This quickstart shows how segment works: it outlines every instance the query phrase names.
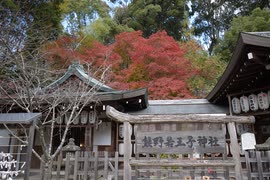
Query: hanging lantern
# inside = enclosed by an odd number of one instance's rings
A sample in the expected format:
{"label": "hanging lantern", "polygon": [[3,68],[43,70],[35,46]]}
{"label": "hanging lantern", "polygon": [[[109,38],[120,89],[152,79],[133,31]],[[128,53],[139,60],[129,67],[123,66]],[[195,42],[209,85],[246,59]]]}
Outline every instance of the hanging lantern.
{"label": "hanging lantern", "polygon": [[269,108],[269,102],[267,93],[262,92],[258,94],[258,104],[260,109],[264,110]]}
{"label": "hanging lantern", "polygon": [[235,97],[235,98],[232,99],[232,109],[235,114],[239,114],[241,111],[240,103],[239,99]]}
{"label": "hanging lantern", "polygon": [[257,111],[258,109],[258,103],[257,96],[254,94],[252,94],[248,96],[249,104],[251,110],[253,111]]}
{"label": "hanging lantern", "polygon": [[243,95],[243,96],[240,97],[240,102],[241,108],[243,112],[248,112],[249,110],[249,108],[248,97]]}
{"label": "hanging lantern", "polygon": [[77,115],[73,121],[73,124],[76,125],[79,123],[79,116]]}
{"label": "hanging lantern", "polygon": [[86,111],[82,111],[81,114],[81,122],[82,124],[86,124],[88,119],[88,112]]}
{"label": "hanging lantern", "polygon": [[95,111],[90,111],[89,114],[89,120],[90,124],[94,124],[96,120],[96,115]]}
{"label": "hanging lantern", "polygon": [[63,122],[63,117],[59,115],[61,114],[58,114],[56,120],[57,125],[58,124],[62,124]]}
{"label": "hanging lantern", "polygon": [[119,137],[122,138],[124,137],[123,132],[123,124],[120,124],[119,127]]}
{"label": "hanging lantern", "polygon": [[68,111],[65,115],[65,124],[67,124],[71,115],[70,111],[69,113]]}

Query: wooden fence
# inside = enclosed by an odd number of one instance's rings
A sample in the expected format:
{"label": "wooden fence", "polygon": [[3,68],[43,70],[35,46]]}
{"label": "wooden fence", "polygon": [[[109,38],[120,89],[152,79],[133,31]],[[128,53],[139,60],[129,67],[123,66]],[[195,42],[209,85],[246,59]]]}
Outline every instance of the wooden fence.
{"label": "wooden fence", "polygon": [[102,152],[82,151],[78,151],[74,153],[66,152],[68,153],[61,152],[56,161],[54,161],[52,168],[52,174],[51,179],[62,179],[66,180],[70,179],[77,180],[84,180],[93,179],[97,180],[100,179],[104,179],[108,180],[113,178],[114,180],[118,180],[118,173],[122,171],[119,168],[119,162],[121,165],[121,157],[119,157],[118,152]]}
{"label": "wooden fence", "polygon": [[[235,176],[234,162],[231,156],[225,160],[221,157],[210,157],[202,159],[199,159],[190,155],[186,157],[177,156],[172,154],[158,154],[150,156],[147,154],[144,156],[130,158],[130,163],[132,167],[132,171],[131,176],[135,177],[139,180],[141,179],[145,180],[156,179],[203,179],[229,179]],[[91,179],[98,180],[123,179],[123,169],[124,165],[123,156],[119,156],[118,152],[103,152],[79,151],[75,153],[61,153],[58,158],[54,163],[52,169],[52,179],[62,179],[66,180],[70,179],[77,180],[82,180]],[[241,156],[241,164],[243,169],[242,174],[244,180],[270,180],[270,151],[258,151],[250,150],[245,152],[245,156]],[[155,162],[157,161],[163,165],[152,164],[149,162]]]}
{"label": "wooden fence", "polygon": [[244,166],[244,167],[248,173],[247,172],[247,176],[248,180],[270,180],[270,151],[262,151],[248,150],[250,151],[245,151],[245,159],[246,163]]}

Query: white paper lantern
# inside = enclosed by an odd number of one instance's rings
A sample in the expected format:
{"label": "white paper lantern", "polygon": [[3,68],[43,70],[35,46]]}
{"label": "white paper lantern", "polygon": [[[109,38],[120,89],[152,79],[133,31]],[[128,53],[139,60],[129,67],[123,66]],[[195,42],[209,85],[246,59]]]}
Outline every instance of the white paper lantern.
{"label": "white paper lantern", "polygon": [[79,116],[77,114],[77,117],[73,120],[73,124],[77,125],[79,122]]}
{"label": "white paper lantern", "polygon": [[123,132],[123,124],[122,124],[120,125],[119,126],[119,137],[122,138],[124,137]]}
{"label": "white paper lantern", "polygon": [[240,102],[241,108],[243,112],[248,112],[249,111],[249,107],[248,98],[247,96],[241,96],[240,98]]}
{"label": "white paper lantern", "polygon": [[[124,126],[125,125],[121,124],[119,126],[119,136],[120,138],[124,138]],[[132,127],[133,126],[129,125],[129,131],[130,137],[132,134]]]}
{"label": "white paper lantern", "polygon": [[65,124],[67,124],[71,115],[70,111],[69,113],[68,111],[65,115]]}
{"label": "white paper lantern", "polygon": [[63,116],[60,116],[60,114],[58,114],[56,120],[57,125],[58,124],[62,124],[63,122]]}
{"label": "white paper lantern", "polygon": [[81,114],[81,122],[82,124],[86,124],[88,119],[88,112],[86,111],[82,111]]}
{"label": "white paper lantern", "polygon": [[124,143],[119,143],[119,155],[124,155]]}
{"label": "white paper lantern", "polygon": [[90,111],[89,114],[89,120],[90,124],[94,124],[96,120],[96,115],[95,111]]}
{"label": "white paper lantern", "polygon": [[267,93],[262,92],[258,94],[258,104],[260,109],[264,110],[269,108],[269,102]]}
{"label": "white paper lantern", "polygon": [[257,111],[258,109],[258,103],[257,96],[254,94],[252,94],[248,96],[249,104],[251,110],[253,111]]}
{"label": "white paper lantern", "polygon": [[[124,144],[125,143],[119,143],[119,155],[124,155],[125,152],[125,148],[123,147],[125,147]],[[130,144],[130,156],[132,153],[132,144]]]}
{"label": "white paper lantern", "polygon": [[241,112],[240,101],[239,99],[235,97],[235,98],[232,99],[232,109],[235,114],[239,114]]}

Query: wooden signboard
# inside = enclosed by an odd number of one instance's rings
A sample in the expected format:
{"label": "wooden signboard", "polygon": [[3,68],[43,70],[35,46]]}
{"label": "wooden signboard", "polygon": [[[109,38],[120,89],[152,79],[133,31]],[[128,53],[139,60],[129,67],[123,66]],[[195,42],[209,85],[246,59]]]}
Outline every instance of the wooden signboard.
{"label": "wooden signboard", "polygon": [[[180,154],[191,153],[191,152],[200,154],[207,153],[224,153],[226,145],[225,140],[225,131],[221,129],[197,129],[180,131],[176,129],[172,130],[172,128],[175,126],[171,125],[171,128],[166,127],[166,128],[163,127],[161,131],[145,131],[145,128],[141,127],[136,129],[136,153],[176,153]],[[168,126],[168,124],[163,124],[165,125],[159,124],[162,126]]]}

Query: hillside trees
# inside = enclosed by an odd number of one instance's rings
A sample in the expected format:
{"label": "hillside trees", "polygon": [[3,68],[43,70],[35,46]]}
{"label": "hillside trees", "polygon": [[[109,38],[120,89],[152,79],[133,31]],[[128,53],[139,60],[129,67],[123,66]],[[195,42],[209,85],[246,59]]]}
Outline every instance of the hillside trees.
{"label": "hillside trees", "polygon": [[41,1],[37,0],[29,1],[23,0],[19,1],[15,0],[5,0],[0,2],[0,76],[8,76],[16,65],[13,60],[17,58],[17,54],[21,53],[27,58],[27,62],[34,58],[36,52],[33,52],[37,49],[43,44],[49,40],[56,40],[61,32],[61,17],[59,5],[63,0],[45,1]]}
{"label": "hillside trees", "polygon": [[[190,67],[190,63],[184,58],[184,52],[173,38],[167,35],[165,31],[155,33],[147,39],[142,37],[142,33],[140,31],[133,33],[122,33],[116,37],[116,42],[114,45],[114,51],[118,53],[122,58],[121,66],[114,69],[115,73],[112,80],[112,86],[124,86],[132,89],[142,87],[148,87],[149,93],[149,97],[152,99],[164,99],[187,98],[192,96],[186,85],[186,79],[190,77],[192,73],[194,73]],[[127,49],[124,54],[123,49]],[[134,41],[135,38],[138,41]]]}
{"label": "hillside trees", "polygon": [[189,88],[193,95],[197,97],[206,97],[209,92],[210,92],[217,83],[219,76],[220,78],[226,66],[226,62],[220,60],[219,57],[214,55],[210,56],[208,54],[202,47],[198,45],[198,43],[193,40],[191,40],[185,43],[181,43],[181,47],[185,49],[186,50],[185,57],[186,58],[191,62],[192,67],[197,73],[192,75],[187,81],[188,85]]}
{"label": "hillside trees", "polygon": [[165,30],[169,34],[167,35],[173,36],[176,40],[180,40],[182,37],[182,30],[184,25],[183,22],[185,19],[185,7],[186,9],[185,1],[181,0],[172,0],[166,1],[158,0],[154,1],[148,0],[137,0],[132,2],[126,7],[118,8],[115,14],[115,20],[119,23],[124,24],[136,30],[141,30],[144,37],[148,37],[153,34],[159,31]]}
{"label": "hillside trees", "polygon": [[194,19],[192,25],[194,28],[194,35],[196,36],[203,37],[204,43],[208,46],[208,50],[209,54],[212,54],[215,47],[223,37],[224,34],[229,28],[233,19],[239,16],[246,16],[251,14],[252,10],[257,7],[264,8],[269,8],[270,4],[268,0],[252,0],[240,1],[228,0],[224,1],[216,0],[191,0],[191,10],[189,13]]}
{"label": "hillside trees", "polygon": [[232,22],[232,24],[229,30],[225,33],[224,38],[221,42],[219,46],[216,47],[216,51],[217,53],[223,61],[227,62],[229,61],[231,57],[236,44],[236,42],[240,32],[253,32],[266,31],[270,31],[270,10],[266,9],[263,10],[259,8],[257,8],[252,11],[251,15],[247,16],[242,16],[235,18]]}
{"label": "hillside trees", "polygon": [[[117,89],[132,89],[148,87],[150,99],[174,99],[194,97],[193,93],[198,97],[204,97],[213,85],[215,77],[220,75],[221,65],[217,59],[211,58],[199,47],[199,45],[192,41],[180,44],[176,41],[164,31],[158,32],[152,35],[148,38],[144,38],[141,31],[136,31],[132,32],[123,32],[116,36],[115,43],[108,45],[104,45],[100,42],[94,41],[85,44],[82,37],[76,40],[71,38],[62,37],[62,41],[58,40],[57,43],[52,43],[48,48],[50,61],[59,60],[61,65],[68,63],[72,60],[74,56],[80,59],[82,64],[84,62],[91,63],[95,68],[104,63],[111,67],[111,71],[108,77],[107,84]],[[82,43],[76,50],[72,51],[68,48],[67,44],[74,44],[74,40]]]}
{"label": "hillside trees", "polygon": [[61,32],[61,25],[60,23],[61,19],[61,15],[59,5],[62,1],[61,0],[51,1],[41,1],[37,0],[31,1],[21,0],[23,1],[11,0],[5,0],[0,2],[0,14],[1,36],[1,41],[5,41],[5,43],[13,43],[13,47],[16,48],[21,49],[25,46],[27,46],[34,49],[40,45],[44,42],[44,40],[56,39]]}
{"label": "hillside trees", "polygon": [[121,33],[122,32],[129,32],[134,31],[133,29],[128,27],[127,25],[123,25],[119,24],[111,18],[107,17],[108,18],[99,18],[92,23],[87,27],[85,28],[84,33],[85,36],[90,36],[97,40],[98,41],[104,44],[108,44],[113,43],[115,39],[114,39],[116,35]]}
{"label": "hillside trees", "polygon": [[66,27],[66,31],[69,33],[74,35],[90,24],[93,20],[99,18],[97,17],[104,18],[109,17],[109,8],[107,4],[104,1],[100,0],[90,0],[92,1],[80,0],[75,1],[73,0],[64,0],[64,1],[61,5],[62,15],[63,13],[64,19],[64,23]]}

